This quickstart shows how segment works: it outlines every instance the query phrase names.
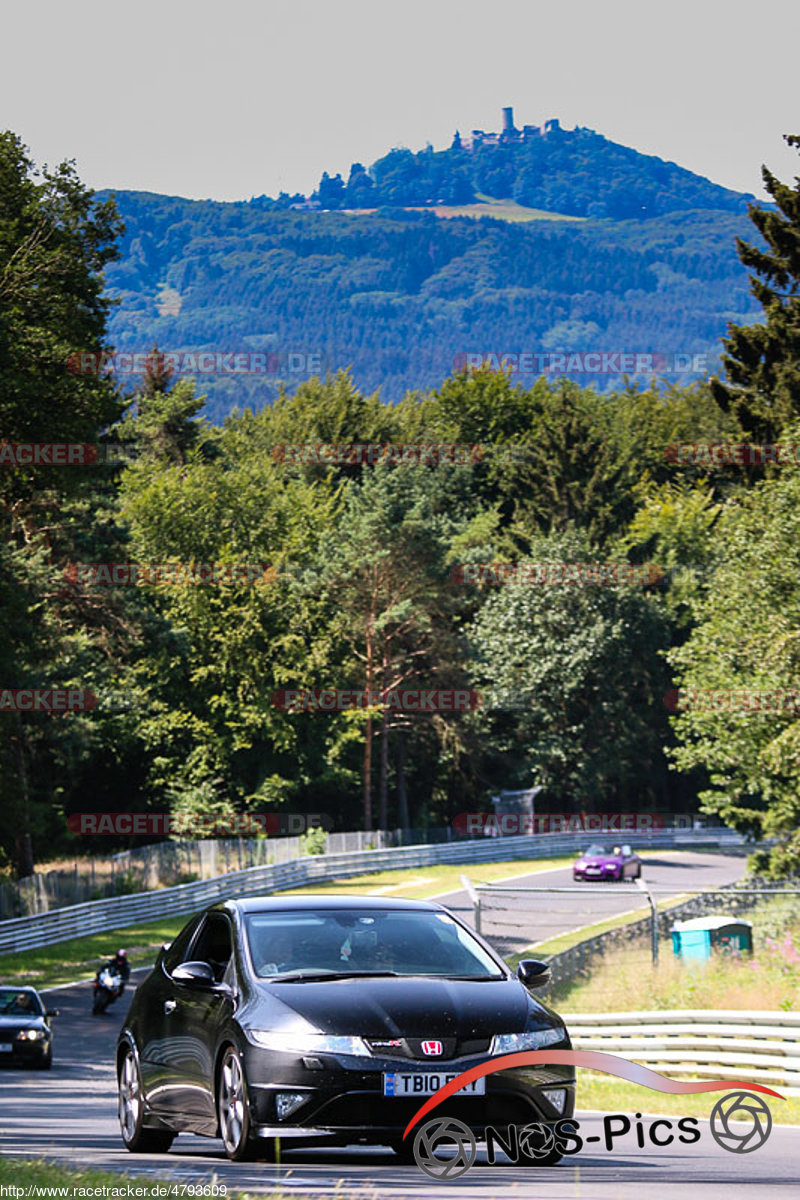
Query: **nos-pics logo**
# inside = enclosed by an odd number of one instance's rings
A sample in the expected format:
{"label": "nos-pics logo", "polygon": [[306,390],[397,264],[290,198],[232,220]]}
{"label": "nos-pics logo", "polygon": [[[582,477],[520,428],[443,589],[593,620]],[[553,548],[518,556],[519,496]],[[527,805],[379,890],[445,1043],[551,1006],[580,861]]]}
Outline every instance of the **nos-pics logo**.
{"label": "nos-pics logo", "polygon": [[[672,1094],[691,1094],[709,1091],[729,1091],[713,1106],[708,1127],[713,1138],[724,1150],[739,1154],[751,1153],[764,1145],[771,1133],[772,1115],[762,1095],[785,1098],[767,1086],[738,1080],[711,1080],[691,1083],[670,1079],[648,1068],[600,1051],[542,1050],[505,1055],[462,1072],[438,1090],[419,1108],[406,1127],[404,1139],[419,1125],[413,1139],[413,1156],[422,1170],[436,1180],[453,1181],[465,1173],[476,1162],[477,1137],[465,1123],[442,1114],[420,1125],[422,1118],[475,1079],[509,1068],[551,1065],[582,1066],[608,1073],[654,1090]],[[543,1166],[556,1163],[564,1156],[578,1153],[591,1143],[602,1143],[606,1151],[613,1151],[615,1139],[634,1131],[638,1146],[666,1147],[676,1141],[689,1144],[699,1141],[701,1134],[697,1117],[643,1119],[637,1112],[634,1123],[624,1114],[606,1114],[602,1120],[602,1134],[580,1134],[580,1122],[571,1116],[552,1122],[532,1122],[524,1126],[510,1125],[502,1131],[488,1125],[485,1131],[488,1163],[493,1164],[498,1147],[513,1162],[537,1162]]]}

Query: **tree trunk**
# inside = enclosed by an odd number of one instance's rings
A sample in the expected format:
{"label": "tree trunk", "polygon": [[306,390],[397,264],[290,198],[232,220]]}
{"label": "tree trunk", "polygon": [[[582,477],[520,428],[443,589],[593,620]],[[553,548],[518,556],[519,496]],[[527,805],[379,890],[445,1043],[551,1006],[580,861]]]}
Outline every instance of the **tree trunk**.
{"label": "tree trunk", "polygon": [[388,773],[389,751],[388,709],[384,707],[382,717],[381,728],[379,795],[380,828],[385,831],[388,826]]}
{"label": "tree trunk", "polygon": [[13,738],[14,750],[17,763],[17,773],[19,784],[19,801],[17,805],[17,830],[15,838],[15,854],[17,875],[19,879],[34,875],[34,863],[30,830],[30,800],[22,716],[18,714],[18,734]]}
{"label": "tree trunk", "polygon": [[371,779],[372,730],[373,721],[371,715],[366,721],[363,778],[364,802],[364,828],[369,832],[372,828]]}
{"label": "tree trunk", "polygon": [[400,827],[406,832],[409,828],[409,817],[405,770],[405,758],[406,754],[405,733],[402,729],[398,731],[396,743],[396,765],[397,787],[398,819]]}

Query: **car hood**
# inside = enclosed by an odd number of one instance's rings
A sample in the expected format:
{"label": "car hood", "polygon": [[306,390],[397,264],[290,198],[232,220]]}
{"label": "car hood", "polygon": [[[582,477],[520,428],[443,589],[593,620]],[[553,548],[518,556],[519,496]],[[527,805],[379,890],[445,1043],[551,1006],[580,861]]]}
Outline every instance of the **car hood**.
{"label": "car hood", "polygon": [[579,861],[585,862],[588,865],[597,865],[601,866],[610,865],[619,865],[623,862],[622,858],[612,855],[581,855]]}
{"label": "car hood", "polygon": [[475,981],[414,978],[332,980],[319,982],[260,984],[241,1017],[250,1025],[273,1030],[308,1030],[369,1038],[447,1036],[463,1038],[488,1037],[497,1032],[519,1032],[530,1026],[543,1027],[562,1024],[553,1012],[532,997],[517,980]]}
{"label": "car hood", "polygon": [[4,1015],[0,1017],[0,1032],[4,1029],[43,1028],[45,1023],[41,1016],[6,1016]]}

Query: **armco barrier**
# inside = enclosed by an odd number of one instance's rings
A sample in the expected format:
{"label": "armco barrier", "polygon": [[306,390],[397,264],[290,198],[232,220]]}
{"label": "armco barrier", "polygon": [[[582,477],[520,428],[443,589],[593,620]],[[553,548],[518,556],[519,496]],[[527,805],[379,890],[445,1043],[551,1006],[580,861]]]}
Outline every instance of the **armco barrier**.
{"label": "armco barrier", "polygon": [[[543,834],[479,839],[441,844],[430,844],[320,856],[305,856],[288,862],[244,869],[214,878],[138,894],[105,898],[52,911],[0,922],[0,954],[38,947],[76,937],[170,916],[188,914],[222,899],[277,892],[328,880],[377,871],[453,863],[469,864],[576,853],[586,845],[586,833],[570,834]],[[717,849],[743,845],[743,837],[727,828],[654,832],[627,836],[636,848],[658,847],[667,848]]]}
{"label": "armco barrier", "polygon": [[604,1051],[617,1054],[670,1076],[690,1074],[697,1077],[742,1079],[766,1084],[785,1094],[800,1095],[800,1014],[781,1011],[707,1010],[659,1010],[638,1012],[562,1014],[575,1049]]}

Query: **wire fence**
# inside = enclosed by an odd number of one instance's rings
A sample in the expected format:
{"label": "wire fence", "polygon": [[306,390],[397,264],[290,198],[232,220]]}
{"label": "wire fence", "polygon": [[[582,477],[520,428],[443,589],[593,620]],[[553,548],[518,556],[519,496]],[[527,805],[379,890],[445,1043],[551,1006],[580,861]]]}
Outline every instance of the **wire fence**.
{"label": "wire fence", "polygon": [[[15,882],[0,882],[0,920],[50,911],[107,897],[134,894],[213,878],[254,867],[286,863],[302,856],[307,850],[303,837],[203,839],[166,841],[75,862],[71,865],[39,873]],[[332,832],[328,833],[323,849],[324,854],[338,854],[416,844],[434,844],[461,839],[452,828]]]}
{"label": "wire fence", "polygon": [[[583,938],[561,951],[548,955],[552,989],[589,973],[600,957],[619,947],[639,943],[642,965],[657,959],[659,943],[670,937],[674,922],[721,911],[733,917],[743,916],[770,898],[784,897],[796,910],[800,912],[800,880],[776,881],[753,879],[704,890],[676,903],[675,888],[634,889],[613,884],[588,889],[580,885],[570,888],[526,888],[509,885],[479,885],[473,889],[474,920],[482,933],[505,955],[519,950],[536,944],[567,933],[569,917],[576,914],[576,898],[591,896],[592,923],[615,920],[615,927]],[[642,914],[622,925],[617,922],[636,913]],[[588,928],[584,914],[576,928]]]}
{"label": "wire fence", "polygon": [[[307,853],[307,844],[302,836],[259,837],[255,838],[166,840],[104,856],[93,856],[13,882],[0,880],[0,920],[41,913],[109,897],[135,894],[214,878],[250,868],[287,863]],[[463,832],[453,825],[441,827],[421,827],[391,830],[328,832],[319,852],[332,855],[419,845],[439,845],[453,842],[478,841],[500,846],[512,840],[507,836],[487,837],[483,831]],[[674,830],[653,831],[656,838],[674,833],[693,838],[732,833],[720,826],[705,825],[702,830],[677,823]],[[526,839],[530,844],[559,834],[528,834]],[[688,820],[684,815],[665,816],[666,824]],[[637,844],[647,844],[637,836]]]}

